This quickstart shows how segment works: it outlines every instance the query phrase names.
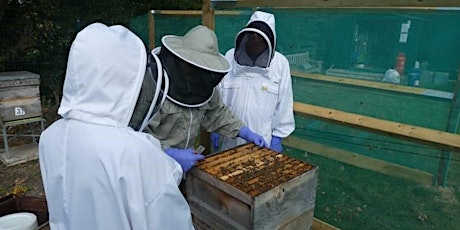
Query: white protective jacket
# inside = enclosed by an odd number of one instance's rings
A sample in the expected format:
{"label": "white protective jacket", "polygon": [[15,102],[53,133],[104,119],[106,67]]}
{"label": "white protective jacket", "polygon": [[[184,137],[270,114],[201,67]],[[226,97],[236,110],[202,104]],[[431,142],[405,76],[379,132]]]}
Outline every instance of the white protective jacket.
{"label": "white protective jacket", "polygon": [[[269,145],[273,136],[284,138],[291,134],[295,128],[293,109],[293,98],[291,78],[288,60],[280,53],[274,50],[276,43],[275,22],[274,15],[260,11],[256,11],[249,20],[248,25],[252,22],[259,21],[266,23],[272,31],[274,39],[271,42],[263,31],[257,29],[245,27],[237,36],[236,42],[244,42],[244,39],[238,39],[238,36],[246,32],[255,32],[263,36],[268,44],[267,50],[251,65],[246,63],[240,64],[235,60],[235,48],[230,49],[225,56],[230,63],[232,67],[231,71],[225,76],[218,86],[219,91],[225,104],[231,109],[233,113],[243,121],[251,130],[262,136]],[[227,138],[223,138],[222,149],[223,150],[245,143],[245,140],[239,138],[233,139]],[[264,57],[267,63],[264,68],[253,65],[260,65]],[[244,58],[244,53],[238,55]]]}
{"label": "white protective jacket", "polygon": [[131,32],[122,26],[114,26],[108,27],[98,22],[87,27],[78,34],[70,50],[62,101],[58,113],[63,117],[54,123],[42,133],[39,145],[39,156],[41,171],[47,199],[51,230],[77,229],[99,230],[154,229],[193,229],[190,208],[178,188],[182,173],[180,165],[162,151],[158,140],[148,134],[134,131],[128,125],[138,97],[146,68],[146,50],[141,40]]}

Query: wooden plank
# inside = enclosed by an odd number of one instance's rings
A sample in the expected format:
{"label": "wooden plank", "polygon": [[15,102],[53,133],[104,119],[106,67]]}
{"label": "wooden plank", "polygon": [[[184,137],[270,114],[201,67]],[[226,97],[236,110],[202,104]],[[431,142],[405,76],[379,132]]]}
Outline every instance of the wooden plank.
{"label": "wooden plank", "polygon": [[317,155],[338,161],[361,168],[366,169],[388,175],[412,180],[422,184],[425,184],[431,186],[433,182],[433,177],[431,174],[418,170],[384,161],[343,150],[330,147],[314,142],[299,138],[291,135],[287,138],[283,139],[283,145],[284,145],[298,149]]}
{"label": "wooden plank", "polygon": [[212,30],[216,29],[215,28],[215,16],[213,8],[212,10],[211,0],[203,0],[202,9],[202,23],[205,27],[206,26]]}
{"label": "wooden plank", "polygon": [[22,86],[20,87],[14,87],[6,89],[0,91],[0,103],[3,102],[8,101],[12,101],[20,99],[40,98],[40,95],[38,86]]}
{"label": "wooden plank", "polygon": [[10,195],[0,198],[0,216],[2,216],[10,214],[19,211],[19,205],[15,195]]}
{"label": "wooden plank", "polygon": [[340,230],[340,228],[338,228],[319,219],[315,218],[314,217],[313,227],[312,225],[312,230]]}
{"label": "wooden plank", "polygon": [[213,186],[205,180],[192,176],[188,176],[187,178],[186,197],[189,202],[193,201],[196,204],[191,206],[198,206],[202,209],[205,209],[220,217],[218,219],[225,219],[229,223],[238,223],[248,228],[248,227],[252,226],[251,215],[251,205],[240,201],[238,198],[222,191],[219,186]]}
{"label": "wooden plank", "polygon": [[153,13],[153,11],[149,11],[148,16],[149,34],[149,49],[152,50],[155,48],[155,23]]}
{"label": "wooden plank", "polygon": [[[289,181],[280,184],[267,192],[255,197],[254,204],[254,229],[278,229],[286,224],[286,221],[292,221],[303,214],[314,209],[315,205],[316,190],[317,186],[318,167],[315,168]],[[299,221],[304,221],[302,226],[311,226],[313,220],[309,219],[299,219]]]}
{"label": "wooden plank", "polygon": [[241,156],[239,155],[242,154],[246,154],[245,150],[249,151],[249,149],[253,146],[247,145],[241,145],[243,146],[238,146],[232,149],[227,150],[215,153],[211,155],[207,155],[206,158],[198,163],[201,165],[207,165],[201,169],[205,170],[211,167],[213,167],[222,163],[225,163],[225,161],[229,161],[234,159]]}
{"label": "wooden plank", "polygon": [[21,195],[17,197],[19,205],[19,211],[24,211],[34,213],[37,217],[37,221],[39,225],[42,225],[47,223],[49,219],[49,215],[47,203],[45,198],[25,196]]}
{"label": "wooden plank", "polygon": [[[307,1],[303,0],[241,0],[237,1],[231,1],[233,7],[269,7],[292,8],[328,8],[351,7],[355,8],[370,7],[376,8],[374,7],[456,7],[460,6],[460,1],[456,0],[403,0],[405,1],[397,0],[345,0],[311,0]],[[229,1],[212,1],[217,3],[221,2],[224,3]]]}
{"label": "wooden plank", "polygon": [[9,121],[23,119],[33,117],[41,116],[42,114],[40,100],[38,96],[33,98],[19,99],[15,100],[5,101],[0,102],[0,119],[4,121],[4,122]]}
{"label": "wooden plank", "polygon": [[201,15],[202,13],[202,11],[198,10],[151,10],[151,14],[160,15]]}
{"label": "wooden plank", "polygon": [[[160,15],[202,15],[204,11],[194,10],[150,10],[151,14]],[[250,11],[230,10],[214,10],[214,14],[217,15],[249,15],[253,13]]]}
{"label": "wooden plank", "polygon": [[197,219],[194,222],[196,228],[197,226],[197,230],[233,230],[252,229],[248,226],[243,226],[238,222],[220,213],[219,210],[216,210],[209,206],[207,202],[196,198],[192,196],[188,198],[188,200],[193,217]]}
{"label": "wooden plank", "polygon": [[[212,10],[211,0],[203,0],[202,5],[202,23],[205,27],[206,26],[212,30],[215,30],[215,15],[213,9]],[[202,154],[208,154],[211,152],[210,133],[205,130],[205,129],[201,128],[200,135],[200,139],[201,145],[205,146],[205,150]]]}
{"label": "wooden plank", "polygon": [[9,126],[13,126],[17,125],[26,124],[34,122],[45,122],[45,120],[41,117],[31,117],[33,118],[28,118],[24,119],[16,120],[5,122],[4,122],[0,120],[0,124],[3,125]]}
{"label": "wooden plank", "polygon": [[294,102],[294,111],[296,114],[308,117],[313,117],[345,125],[349,125],[355,127],[375,132],[381,133],[424,143],[431,146],[441,149],[460,152],[460,135],[411,125],[395,122],[370,117],[322,107],[318,106]]}
{"label": "wooden plank", "polygon": [[446,99],[453,99],[453,93],[435,90],[427,89],[416,87],[412,87],[400,85],[378,82],[347,78],[339,77],[335,77],[319,74],[306,73],[302,72],[295,71],[291,71],[291,75],[298,77],[303,78],[320,81],[324,81],[333,83],[350,85],[362,87],[371,88],[382,90],[418,95]]}
{"label": "wooden plank", "polygon": [[312,209],[304,213],[290,222],[286,224],[279,228],[279,230],[291,230],[306,229],[306,226],[313,226],[314,220],[314,210]]}
{"label": "wooden plank", "polygon": [[253,200],[251,196],[246,193],[243,192],[225,183],[195,167],[191,169],[191,170],[187,172],[187,180],[189,180],[188,178],[190,174],[190,176],[199,178],[206,182],[215,187],[217,187],[226,193],[229,194],[234,197],[247,204],[252,204]]}
{"label": "wooden plank", "polygon": [[23,86],[34,86],[38,88],[39,86],[40,81],[37,77],[37,79],[21,79],[23,80],[17,79],[11,79],[10,77],[10,80],[0,80],[0,89],[4,90],[4,88],[9,88]]}
{"label": "wooden plank", "polygon": [[12,71],[10,72],[0,72],[0,88],[2,87],[3,81],[18,81],[18,83],[23,84],[23,82],[27,82],[27,80],[32,80],[33,84],[37,84],[39,81],[40,76],[37,74],[31,72],[25,71]]}

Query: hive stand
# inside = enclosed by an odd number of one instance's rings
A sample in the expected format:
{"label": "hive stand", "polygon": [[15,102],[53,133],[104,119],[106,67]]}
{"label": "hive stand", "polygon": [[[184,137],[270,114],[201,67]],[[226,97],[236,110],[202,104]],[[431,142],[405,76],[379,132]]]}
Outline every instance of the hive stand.
{"label": "hive stand", "polygon": [[[39,88],[40,79],[39,75],[25,71],[18,71],[14,72],[0,72],[0,120],[1,132],[3,139],[4,148],[0,150],[0,160],[8,166],[24,162],[38,158],[37,138],[44,129],[44,120],[42,116]],[[32,144],[25,144],[18,146],[13,146],[11,141],[19,137],[24,138],[32,137]],[[40,133],[35,133],[34,123],[40,122]],[[17,126],[17,131],[10,128]],[[29,125],[29,128],[23,128],[24,125]]]}
{"label": "hive stand", "polygon": [[[0,124],[2,128],[2,133],[3,141],[4,145],[3,152],[0,152],[0,160],[8,166],[10,166],[21,163],[38,158],[38,152],[37,147],[38,141],[37,141],[40,134],[44,129],[44,119],[41,117],[35,117],[31,118],[4,122],[0,119]],[[9,147],[9,141],[10,141],[17,137],[32,137],[32,143],[20,146]],[[12,134],[8,134],[8,128],[21,125],[25,125],[29,123],[30,134],[26,133]],[[35,133],[33,126],[33,123],[37,122],[41,123],[40,124],[40,133]]]}

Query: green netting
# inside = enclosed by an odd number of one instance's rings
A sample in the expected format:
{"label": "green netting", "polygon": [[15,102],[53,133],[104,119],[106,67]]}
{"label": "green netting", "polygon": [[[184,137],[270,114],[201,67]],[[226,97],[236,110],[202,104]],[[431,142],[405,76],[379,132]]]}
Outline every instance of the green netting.
{"label": "green netting", "polygon": [[[388,68],[394,68],[395,58],[399,52],[404,52],[406,57],[406,66],[400,85],[407,85],[407,76],[417,60],[421,64],[422,72],[419,86],[444,91],[444,96],[427,96],[317,81],[293,77],[294,100],[300,102],[397,122],[444,131],[447,129],[453,89],[460,60],[460,54],[455,50],[460,50],[460,32],[456,27],[456,22],[460,20],[460,11],[432,10],[293,10],[264,9],[275,14],[278,41],[277,50],[287,55],[309,52],[309,58],[322,62],[322,68],[317,72],[330,76],[354,78],[377,81],[382,81],[374,74],[383,74]],[[321,136],[331,133],[337,137],[363,135],[370,137],[356,142],[373,141],[373,146],[390,145],[387,143],[397,143],[391,148],[402,149],[396,146],[405,145],[403,152],[412,152],[408,149],[409,144],[382,136],[354,130],[333,125],[327,125],[319,121],[307,121],[303,122],[304,118],[297,118],[298,122],[296,134],[302,135],[314,132]],[[224,53],[234,46],[234,38],[238,31],[245,26],[250,15],[251,10],[241,10],[238,14],[222,15],[216,13],[215,30],[218,36],[220,51]],[[201,22],[201,16],[167,15],[155,15],[155,44],[159,46],[161,37],[166,34],[174,34],[183,35],[187,30]],[[430,149],[421,155],[430,155],[426,160],[407,162],[405,165],[431,172],[435,171],[437,162],[431,158],[436,150]],[[147,44],[148,40],[148,31],[147,14],[132,20],[132,28]],[[351,151],[391,160],[398,163],[398,156],[393,159],[386,154],[371,154],[357,146],[350,145],[345,148]],[[316,141],[333,145],[342,145],[340,139],[335,143],[319,139]],[[291,70],[305,71],[295,63],[291,63]],[[353,74],[342,75],[347,71],[354,71]],[[320,131],[312,127],[322,126]],[[402,157],[399,163],[407,161]],[[418,144],[413,148],[422,148]]]}
{"label": "green netting", "polygon": [[[339,68],[356,68],[363,71],[382,72],[394,66],[395,58],[399,52],[404,52],[407,59],[405,68],[407,73],[415,65],[415,61],[424,62],[424,67],[431,71],[439,71],[449,73],[450,79],[456,79],[460,62],[460,55],[456,51],[460,49],[460,32],[457,28],[457,24],[460,20],[460,11],[452,11],[440,10],[436,11],[412,10],[312,10],[281,10],[265,9],[275,14],[278,39],[277,50],[285,54],[291,54],[309,51],[312,57],[323,61],[326,68],[334,67]],[[236,31],[245,25],[249,16],[245,14],[233,16],[216,15],[216,31],[218,35],[222,52],[232,47]],[[399,40],[402,34],[407,36],[407,41]],[[409,22],[408,32],[402,32],[402,27],[406,27]],[[357,68],[357,64],[363,64],[365,67]]]}
{"label": "green netting", "polygon": [[[278,44],[276,49],[285,55],[290,62],[291,70],[306,73],[314,73],[339,79],[358,79],[367,82],[382,82],[388,69],[394,69],[397,56],[401,51],[405,54],[406,62],[399,83],[386,83],[406,87],[399,91],[388,88],[370,87],[365,84],[346,84],[296,76],[292,77],[295,101],[365,116],[442,131],[458,133],[458,120],[452,119],[451,110],[460,61],[460,31],[456,25],[460,20],[460,10],[423,10],[403,9],[399,10],[313,9],[306,10],[262,9],[275,14]],[[454,220],[458,218],[460,207],[458,203],[460,167],[458,153],[452,154],[424,144],[366,130],[313,118],[296,116],[296,129],[292,136],[327,147],[326,151],[335,152],[335,156],[331,159],[314,148],[303,151],[285,146],[285,153],[320,167],[315,216],[344,229],[416,229],[455,228]],[[215,28],[221,54],[233,47],[236,34],[245,26],[251,14],[251,9],[243,9],[232,15],[215,15]],[[188,29],[201,23],[201,16],[177,16],[155,15],[155,40],[157,47],[163,34],[183,35]],[[432,183],[437,181],[437,173],[441,173],[450,195],[446,195],[444,191],[435,191],[420,183],[419,175],[432,175]],[[148,25],[146,15],[132,20],[132,28],[148,44]],[[365,162],[356,162],[351,166],[341,160],[348,153],[366,157]],[[374,160],[386,162],[387,166],[372,170],[363,169]],[[415,73],[416,61],[419,67],[419,85],[410,80],[410,75]],[[407,173],[406,169],[416,172],[401,179],[393,176],[399,173]],[[307,60],[298,61],[293,57],[307,55]],[[387,171],[387,175],[374,172],[380,170]],[[431,201],[420,206],[426,199]],[[440,210],[447,206],[450,211]],[[453,198],[454,202],[446,201]]]}
{"label": "green netting", "polygon": [[[426,93],[416,94],[351,85],[334,83],[293,76],[294,100],[300,102],[401,123],[443,131],[447,130],[453,94],[453,89],[460,64],[460,32],[457,28],[457,24],[460,20],[460,11],[450,10],[387,10],[323,9],[295,10],[263,9],[276,15],[277,50],[287,56],[292,70],[338,77],[381,82],[386,70],[395,67],[395,61],[398,54],[404,52],[406,59],[406,64],[398,85],[406,85],[410,82],[408,78],[417,60],[420,70],[420,83],[417,87],[427,89]],[[427,146],[382,135],[313,119],[296,117],[296,135],[322,144],[398,164],[435,174],[438,168],[440,151]],[[218,37],[220,52],[224,53],[234,46],[235,35],[246,25],[252,10],[240,10],[233,14],[215,14],[215,31]],[[180,15],[155,15],[155,45],[159,46],[161,37],[166,34],[183,35],[192,27],[201,23],[201,15],[190,16]],[[148,44],[148,20],[146,14],[131,20],[131,28]],[[308,53],[309,63],[299,63],[288,57]],[[315,69],[311,67],[319,63]]]}
{"label": "green netting", "polygon": [[[401,84],[409,84],[407,77],[418,60],[422,73],[419,83],[422,87],[447,91],[452,91],[460,63],[460,55],[456,51],[460,49],[460,32],[455,25],[460,19],[460,11],[436,10],[309,10],[282,10],[264,9],[276,15],[278,42],[277,50],[286,55],[308,52],[311,59],[322,61],[323,65],[321,72],[334,76],[350,75],[350,71],[358,72],[364,78],[376,80],[382,80],[383,74],[387,69],[395,67],[395,58],[401,51],[405,54],[406,62]],[[216,15],[216,32],[218,36],[221,53],[224,53],[233,46],[236,33],[246,24],[251,11],[240,11],[236,15]],[[201,16],[155,15],[156,45],[163,34],[183,34],[190,28],[201,23]],[[147,14],[131,19],[131,27],[147,44],[148,40],[148,25]],[[293,64],[293,70],[300,67]]]}
{"label": "green netting", "polygon": [[[402,9],[398,10],[342,9],[311,9],[305,10],[263,9],[276,15],[277,50],[285,55],[290,62],[291,70],[306,73],[313,73],[328,77],[351,80],[358,79],[367,82],[382,82],[387,70],[395,67],[396,57],[401,52],[405,53],[406,61],[399,83],[385,83],[391,86],[407,86],[398,91],[390,88],[369,87],[365,84],[344,84],[336,82],[293,76],[293,88],[295,101],[385,120],[437,130],[458,133],[458,114],[451,114],[454,89],[460,64],[460,31],[457,24],[460,20],[460,10],[424,10]],[[459,195],[460,160],[457,152],[453,155],[423,144],[365,130],[296,115],[296,129],[292,135],[308,142],[318,143],[330,148],[344,151],[431,174],[434,180],[442,162],[447,164],[443,172],[453,190],[435,191],[413,181],[390,176],[346,164],[340,161],[326,158],[320,154],[303,151],[285,146],[285,153],[320,167],[315,216],[344,229],[454,229],[460,208],[456,199]],[[236,33],[245,26],[252,11],[246,9],[230,15],[215,14],[215,27],[221,54],[233,47]],[[183,35],[190,28],[201,23],[201,16],[177,16],[155,15],[155,42],[158,47],[161,36],[165,34]],[[146,14],[132,20],[132,29],[148,44],[148,21]],[[419,63],[419,84],[415,86],[409,75],[414,74],[415,62]]]}

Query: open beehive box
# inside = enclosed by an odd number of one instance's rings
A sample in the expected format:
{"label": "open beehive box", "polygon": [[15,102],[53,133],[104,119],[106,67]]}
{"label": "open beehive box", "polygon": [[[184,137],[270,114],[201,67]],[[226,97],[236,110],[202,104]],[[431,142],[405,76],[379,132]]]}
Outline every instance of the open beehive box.
{"label": "open beehive box", "polygon": [[312,226],[315,202],[318,167],[281,154],[266,148],[261,148],[252,144],[246,144],[208,157],[187,173],[186,190],[186,196],[191,208],[194,219],[196,229],[308,229]]}

